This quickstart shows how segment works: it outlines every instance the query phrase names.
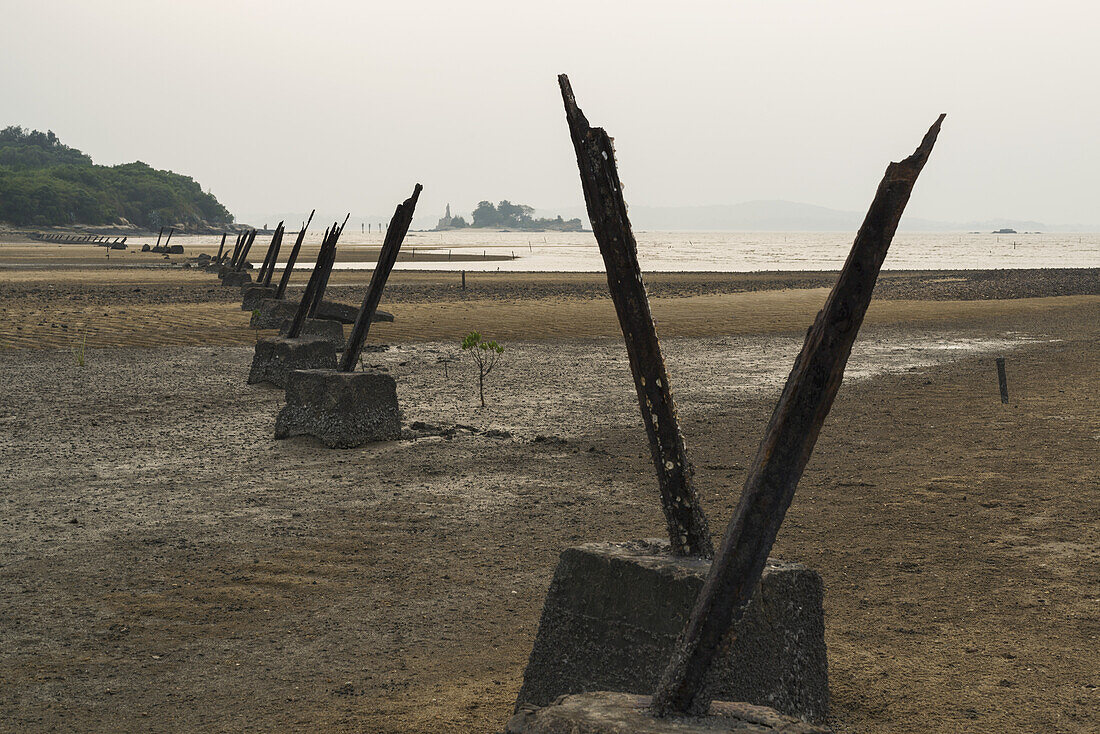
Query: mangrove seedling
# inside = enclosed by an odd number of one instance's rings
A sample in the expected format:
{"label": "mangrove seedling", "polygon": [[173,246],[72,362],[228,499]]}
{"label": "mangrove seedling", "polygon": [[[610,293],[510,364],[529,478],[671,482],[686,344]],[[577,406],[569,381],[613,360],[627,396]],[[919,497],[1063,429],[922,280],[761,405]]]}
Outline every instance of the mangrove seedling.
{"label": "mangrove seedling", "polygon": [[468,352],[479,370],[479,395],[482,408],[486,406],[484,394],[484,380],[492,371],[497,361],[498,356],[503,353],[504,347],[493,341],[484,339],[479,332],[474,331],[466,335],[462,342],[462,349]]}

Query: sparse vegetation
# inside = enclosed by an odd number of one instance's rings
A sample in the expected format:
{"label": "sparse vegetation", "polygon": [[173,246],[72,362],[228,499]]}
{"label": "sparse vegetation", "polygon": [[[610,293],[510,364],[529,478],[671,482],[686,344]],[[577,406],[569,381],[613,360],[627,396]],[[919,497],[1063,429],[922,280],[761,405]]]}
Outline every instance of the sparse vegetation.
{"label": "sparse vegetation", "polygon": [[485,378],[491,373],[497,362],[498,356],[504,352],[504,347],[493,341],[484,339],[479,332],[474,331],[466,335],[461,344],[462,349],[468,353],[478,368],[479,374],[479,395],[482,408],[486,406],[484,387]]}
{"label": "sparse vegetation", "polygon": [[70,349],[74,359],[75,364],[80,367],[85,367],[86,361],[87,326],[85,327],[78,341],[73,344]]}

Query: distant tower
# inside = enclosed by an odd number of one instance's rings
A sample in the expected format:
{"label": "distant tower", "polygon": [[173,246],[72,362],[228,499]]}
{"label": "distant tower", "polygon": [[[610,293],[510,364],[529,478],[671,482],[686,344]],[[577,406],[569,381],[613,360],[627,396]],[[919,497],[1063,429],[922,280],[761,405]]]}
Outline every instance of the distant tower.
{"label": "distant tower", "polygon": [[453,224],[453,218],[451,214],[449,202],[446,206],[446,211],[445,216],[438,221],[436,228],[436,230],[441,230],[451,228]]}

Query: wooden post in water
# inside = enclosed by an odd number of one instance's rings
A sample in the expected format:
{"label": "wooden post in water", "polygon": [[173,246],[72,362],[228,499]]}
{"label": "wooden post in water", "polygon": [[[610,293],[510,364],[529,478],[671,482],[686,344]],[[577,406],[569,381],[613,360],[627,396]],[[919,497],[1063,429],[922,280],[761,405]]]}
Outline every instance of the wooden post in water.
{"label": "wooden post in water", "polygon": [[651,701],[654,714],[705,713],[711,705],[702,688],[706,676],[732,625],[741,617],[760,579],[781,524],[843,378],[845,365],[865,314],[885,256],[914,185],[931,152],[945,117],[941,114],[912,156],[888,167],[836,284],[810,330],[771,418],[730,523],[688,621]]}
{"label": "wooden post in water", "polygon": [[166,252],[169,245],[171,237],[174,232],[174,228],[172,228],[169,232],[168,236],[165,241],[165,245],[164,245]]}
{"label": "wooden post in water", "polygon": [[567,76],[559,75],[559,81],[570,133],[575,150],[588,214],[605,264],[609,288],[624,336],[641,412],[649,440],[671,547],[674,554],[705,557],[713,556],[713,547],[706,519],[692,482],[692,468],[688,461],[667,374],[637,257],[637,246],[628,217],[610,138],[602,128],[592,128],[577,104]]}
{"label": "wooden post in water", "polygon": [[398,206],[388,228],[370,283],[350,335],[339,367],[340,371],[347,372],[354,371],[388,277],[396,261],[401,245],[411,223],[416,204],[422,189],[421,184],[417,183],[411,196]]}
{"label": "wooden post in water", "polygon": [[307,221],[300,230],[297,236],[288,259],[274,297],[281,300],[284,297],[295,263],[304,240],[305,235],[315,213],[315,208],[311,213]]}
{"label": "wooden post in water", "polygon": [[162,237],[164,228],[162,227],[161,227],[158,233],[158,238],[155,246],[153,247],[157,247],[160,245],[161,237]]}
{"label": "wooden post in water", "polygon": [[997,357],[996,362],[998,376],[1000,395],[1002,404],[1007,404],[1009,400],[1007,384],[1006,365],[1006,361],[1004,357]]}
{"label": "wooden post in water", "polygon": [[464,270],[463,270],[461,274],[461,287],[464,292],[466,289],[466,274]]}

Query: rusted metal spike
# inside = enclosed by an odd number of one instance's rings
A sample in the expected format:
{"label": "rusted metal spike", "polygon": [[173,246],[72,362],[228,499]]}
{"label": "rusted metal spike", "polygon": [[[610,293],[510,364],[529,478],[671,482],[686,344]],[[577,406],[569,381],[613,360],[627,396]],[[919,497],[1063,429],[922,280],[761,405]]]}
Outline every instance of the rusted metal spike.
{"label": "rusted metal spike", "polygon": [[313,317],[320,306],[322,302],[336,257],[336,243],[342,233],[344,227],[350,216],[350,211],[341,225],[334,224],[331,230],[330,235],[332,242],[328,257],[320,274],[320,278],[309,313],[310,317]]}
{"label": "rusted metal spike", "polygon": [[637,245],[630,225],[617,171],[611,139],[602,128],[592,128],[577,105],[567,75],[560,75],[559,80],[571,137],[574,145],[589,217],[605,263],[609,287],[625,340],[644,424],[647,432],[672,549],[675,554],[707,557],[713,555],[713,547],[704,513],[699,503],[692,481],[692,468],[688,461],[665,366],[637,258]]}
{"label": "rusted metal spike", "polygon": [[300,302],[293,321],[287,333],[287,338],[297,338],[300,334],[306,319],[310,312],[321,275],[322,267],[328,256],[328,250],[332,236],[331,230],[326,230],[318,253],[316,262]]}
{"label": "rusted metal spike", "polygon": [[219,249],[217,255],[212,262],[219,263],[222,257],[225,248],[225,244],[227,233],[223,232]]}
{"label": "rusted metal spike", "polygon": [[270,285],[270,281],[273,273],[282,241],[284,224],[281,220],[275,230],[265,258],[265,262],[257,279],[257,284],[265,286]]}
{"label": "rusted metal spike", "polygon": [[285,235],[285,228],[283,222],[280,222],[276,231],[277,241],[274,246],[274,250],[266,273],[264,279],[263,286],[270,286],[277,263],[277,259],[281,250],[282,243]]}
{"label": "rusted metal spike", "polygon": [[835,286],[809,332],[771,418],[718,553],[651,702],[654,712],[660,715],[671,713],[705,713],[710,703],[703,691],[703,681],[732,623],[741,616],[759,580],[781,524],[823,424],[842,381],[845,365],[869,304],[878,274],[914,185],[936,141],[944,115],[939,116],[913,155],[888,167]]}
{"label": "rusted metal spike", "polygon": [[241,250],[236,267],[236,271],[242,271],[247,261],[249,251],[257,235],[257,229],[252,229],[246,236],[243,242]]}
{"label": "rusted metal spike", "polygon": [[265,256],[260,268],[256,275],[256,285],[262,285],[268,269],[276,243],[276,239],[278,234],[278,226],[272,236],[269,246],[265,252]]}
{"label": "rusted metal spike", "polygon": [[311,213],[306,223],[299,231],[285,267],[275,295],[275,299],[282,299],[284,296],[308,227],[315,213],[315,208]]}
{"label": "rusted metal spike", "polygon": [[367,291],[353,327],[339,367],[340,371],[349,372],[354,371],[388,277],[396,261],[401,245],[411,223],[418,198],[422,190],[421,184],[417,183],[411,196],[397,207],[388,227],[380,253]]}
{"label": "rusted metal spike", "polygon": [[237,259],[239,258],[240,250],[243,241],[242,237],[243,233],[238,232],[229,264],[230,268],[235,269],[236,267]]}

